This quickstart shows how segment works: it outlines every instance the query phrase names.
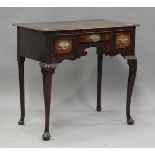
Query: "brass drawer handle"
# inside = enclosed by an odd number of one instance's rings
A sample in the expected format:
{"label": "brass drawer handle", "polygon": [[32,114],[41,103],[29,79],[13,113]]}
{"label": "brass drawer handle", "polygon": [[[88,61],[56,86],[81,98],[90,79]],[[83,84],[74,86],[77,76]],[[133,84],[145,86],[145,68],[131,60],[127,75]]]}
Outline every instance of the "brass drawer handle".
{"label": "brass drawer handle", "polygon": [[119,35],[118,41],[123,44],[126,44],[129,40],[126,36],[122,35],[120,37]]}
{"label": "brass drawer handle", "polygon": [[101,40],[101,36],[96,34],[92,34],[92,36],[91,34],[89,38],[94,42],[100,41]]}
{"label": "brass drawer handle", "polygon": [[66,41],[64,40],[60,42],[59,41],[59,45],[58,43],[59,48],[64,50],[68,48],[70,44]]}
{"label": "brass drawer handle", "polygon": [[128,34],[119,33],[115,34],[117,35],[116,38],[116,48],[130,48],[131,44],[130,36],[129,32]]}

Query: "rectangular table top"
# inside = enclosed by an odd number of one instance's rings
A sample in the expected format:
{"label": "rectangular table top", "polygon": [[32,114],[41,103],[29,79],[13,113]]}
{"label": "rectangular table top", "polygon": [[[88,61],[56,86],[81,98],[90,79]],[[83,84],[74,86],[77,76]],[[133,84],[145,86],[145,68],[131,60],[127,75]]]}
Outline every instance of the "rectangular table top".
{"label": "rectangular table top", "polygon": [[49,22],[31,23],[16,23],[12,25],[19,27],[33,30],[46,32],[55,31],[73,30],[84,30],[91,29],[108,28],[126,27],[139,26],[141,25],[137,24],[129,23],[114,21],[102,19],[94,19],[92,20],[87,20],[69,21],[65,21]]}

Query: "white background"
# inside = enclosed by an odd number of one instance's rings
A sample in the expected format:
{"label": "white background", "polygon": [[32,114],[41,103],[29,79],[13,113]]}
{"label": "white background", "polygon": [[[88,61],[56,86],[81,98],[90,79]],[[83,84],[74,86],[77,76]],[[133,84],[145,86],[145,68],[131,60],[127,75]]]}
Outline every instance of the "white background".
{"label": "white background", "polygon": [[[2,125],[0,127],[0,147],[154,147],[155,143],[155,136],[154,132],[155,126],[155,113],[154,94],[155,90],[154,83],[155,72],[153,68],[155,64],[154,55],[154,43],[155,35],[154,31],[155,23],[153,20],[155,13],[155,8],[0,8],[0,65],[0,85],[2,89],[0,91],[0,121]],[[136,125],[127,127],[125,113],[126,91],[128,72],[128,67],[125,60],[120,56],[114,57],[104,57],[103,62],[102,105],[103,110],[100,114],[95,111],[96,105],[96,53],[95,48],[88,49],[88,55],[74,62],[66,61],[59,65],[53,77],[53,86],[51,110],[51,120],[50,131],[52,136],[51,141],[44,143],[41,138],[44,127],[44,111],[42,89],[42,76],[40,72],[40,68],[37,62],[30,60],[26,60],[25,64],[26,110],[26,117],[25,126],[18,126],[17,122],[19,118],[19,101],[18,78],[18,74],[16,56],[16,28],[10,25],[15,22],[28,22],[87,19],[95,19],[102,18],[121,21],[137,23],[143,25],[137,28],[136,43],[136,53],[138,60],[138,71],[132,99],[132,112]]]}

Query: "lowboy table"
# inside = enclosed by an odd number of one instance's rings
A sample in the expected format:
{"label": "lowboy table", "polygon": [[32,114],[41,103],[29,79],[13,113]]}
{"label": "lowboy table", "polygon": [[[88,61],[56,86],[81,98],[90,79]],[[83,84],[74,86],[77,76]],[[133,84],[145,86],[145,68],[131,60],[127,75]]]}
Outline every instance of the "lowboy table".
{"label": "lowboy table", "polygon": [[97,71],[98,69],[97,78],[97,111],[100,112],[102,108],[101,107],[101,93],[102,71],[102,64],[103,54],[113,56],[120,54],[126,59],[129,66],[129,72],[127,92],[126,114],[127,118],[127,124],[132,125],[134,124],[134,120],[130,117],[130,107],[132,92],[135,80],[137,67],[137,60],[135,54],[135,32],[136,26],[140,26],[137,24],[126,23],[100,19],[93,20],[70,21],[58,22],[54,22],[32,23],[22,23],[12,24],[17,27],[17,56],[19,71],[20,100],[21,112],[21,117],[19,121],[19,125],[24,125],[25,111],[24,81],[24,64],[25,58],[29,58],[40,62],[41,71],[43,76],[43,90],[44,94],[45,116],[45,128],[44,133],[42,137],[46,141],[50,139],[49,127],[50,111],[51,92],[52,76],[54,74],[56,66],[64,60],[68,59],[72,61],[76,59],[86,55],[87,53],[84,49],[91,47],[96,47],[97,51],[98,63]]}

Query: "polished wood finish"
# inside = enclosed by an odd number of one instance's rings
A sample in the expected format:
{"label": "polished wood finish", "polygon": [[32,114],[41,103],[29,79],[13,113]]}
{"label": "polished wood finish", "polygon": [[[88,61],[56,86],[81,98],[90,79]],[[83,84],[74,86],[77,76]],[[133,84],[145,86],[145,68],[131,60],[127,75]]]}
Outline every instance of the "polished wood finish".
{"label": "polished wood finish", "polygon": [[97,51],[97,58],[98,62],[97,71],[97,111],[101,111],[101,94],[102,72],[102,67],[103,55],[108,56],[114,56],[119,54],[124,57],[128,61],[129,69],[129,73],[127,93],[127,102],[126,106],[127,122],[130,125],[134,123],[134,122],[130,115],[130,108],[132,92],[134,84],[136,74],[137,62],[135,55],[135,34],[136,26],[140,26],[137,24],[135,24],[98,19],[96,20],[68,21],[63,22],[33,23],[24,23],[14,24],[17,28],[17,56],[19,67],[19,74],[20,94],[21,114],[21,118],[18,124],[24,124],[25,111],[24,86],[24,62],[25,58],[29,58],[40,62],[43,79],[44,102],[45,108],[45,128],[43,136],[43,140],[50,140],[49,125],[50,110],[51,90],[52,76],[55,70],[56,64],[60,63],[65,60],[74,60],[87,55],[86,48],[92,47],[96,47]]}
{"label": "polished wood finish", "polygon": [[55,40],[55,44],[54,42],[55,49],[54,50],[55,54],[65,54],[72,53],[73,49],[71,48],[73,47],[72,44],[73,40],[72,36],[65,36],[61,37],[56,37]]}
{"label": "polished wood finish", "polygon": [[18,57],[18,61],[19,75],[19,79],[20,93],[20,101],[21,115],[20,120],[18,122],[19,125],[24,125],[25,111],[25,100],[24,85],[24,64],[25,58],[23,57]]}
{"label": "polished wood finish", "polygon": [[[106,31],[110,31],[111,35],[109,40],[104,40],[97,42],[80,42],[78,38],[79,38],[80,35],[89,33],[93,32],[90,30],[85,32],[81,31],[61,32],[54,33],[50,32],[45,32],[35,31],[18,27],[18,41],[19,39],[18,47],[20,52],[20,56],[25,57],[36,60],[42,62],[52,64],[61,63],[62,61],[67,59],[72,61],[76,59],[86,55],[87,54],[85,50],[87,48],[92,47],[101,48],[103,53],[106,55],[113,56],[120,54],[123,56],[134,55],[135,39],[135,27],[120,28],[114,29],[110,28],[108,29],[96,30],[96,33],[99,32],[103,35]],[[121,32],[123,34],[130,32],[130,47],[124,48],[117,48],[116,46],[117,34]],[[63,37],[67,42],[68,40],[69,46],[67,49],[61,49],[61,51],[56,48],[56,42],[59,41],[59,37],[61,41]]]}
{"label": "polished wood finish", "polygon": [[59,31],[82,30],[98,29],[115,28],[133,27],[140,26],[139,24],[128,23],[122,22],[114,21],[103,19],[93,19],[89,20],[83,20],[69,21],[65,21],[49,22],[31,23],[18,23],[12,24],[18,27],[24,28],[37,31],[48,32]]}
{"label": "polished wood finish", "polygon": [[98,42],[102,40],[102,35],[101,34],[93,33],[91,34],[84,34],[79,36],[79,42],[89,42],[87,43],[92,42]]}
{"label": "polished wood finish", "polygon": [[129,125],[133,125],[134,124],[134,120],[132,118],[130,114],[130,109],[131,99],[133,88],[135,81],[136,74],[137,70],[137,60],[136,56],[128,56],[130,57],[126,57],[128,65],[129,65],[129,73],[128,82],[127,93],[127,97],[126,110],[127,122]]}
{"label": "polished wood finish", "polygon": [[111,34],[112,36],[111,32],[103,32],[102,36],[102,40],[105,41],[111,40]]}
{"label": "polished wood finish", "polygon": [[97,106],[96,110],[99,112],[100,112],[102,108],[101,105],[101,91],[102,77],[102,68],[103,54],[101,50],[99,49],[97,49],[97,54],[98,58],[97,62],[98,60],[97,71]]}
{"label": "polished wood finish", "polygon": [[116,34],[116,47],[117,49],[121,48],[125,49],[123,48],[130,48],[131,44],[130,41],[131,41],[130,37],[131,39],[130,35],[131,37],[130,32],[128,32],[124,33],[126,32],[121,33],[123,32],[119,32],[117,33]]}
{"label": "polished wood finish", "polygon": [[50,115],[50,109],[51,97],[51,93],[52,75],[54,74],[56,66],[55,65],[51,65],[42,63],[40,63],[41,70],[43,77],[43,87],[44,97],[45,113],[45,128],[44,133],[42,137],[44,138],[42,139],[46,141],[50,139],[49,127]]}

